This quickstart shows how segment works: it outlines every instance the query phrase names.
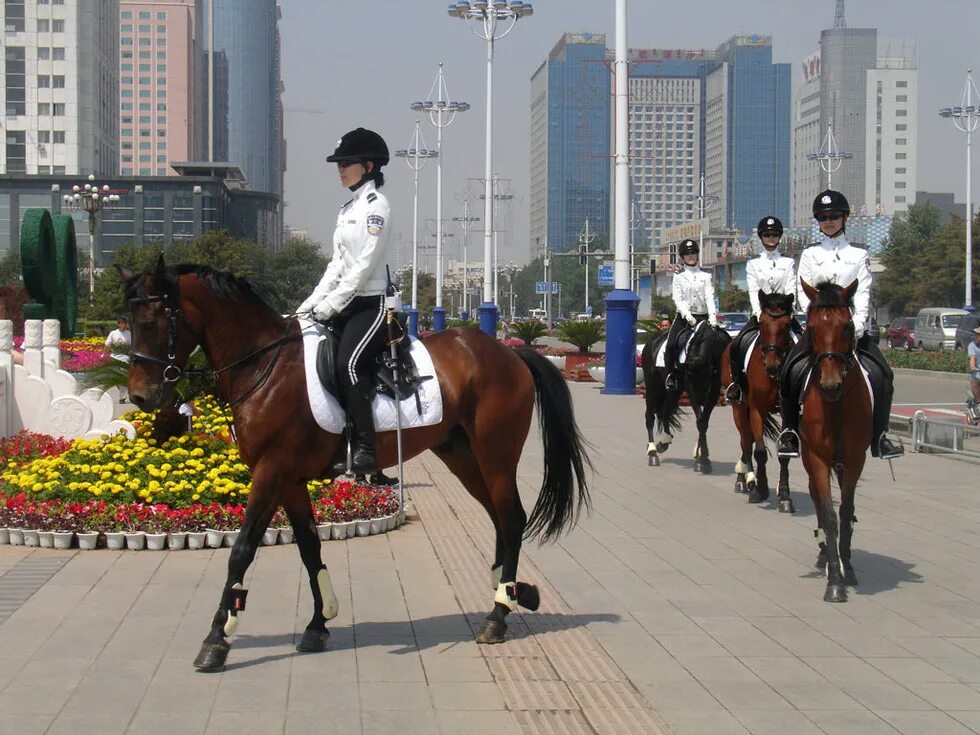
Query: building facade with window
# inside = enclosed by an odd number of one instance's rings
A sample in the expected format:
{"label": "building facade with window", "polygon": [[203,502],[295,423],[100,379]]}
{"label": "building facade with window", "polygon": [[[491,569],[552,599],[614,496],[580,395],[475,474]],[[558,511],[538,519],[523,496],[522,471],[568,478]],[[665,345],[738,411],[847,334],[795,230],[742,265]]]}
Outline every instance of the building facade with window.
{"label": "building facade with window", "polygon": [[171,161],[201,160],[204,156],[203,98],[204,68],[201,3],[190,0],[119,0],[120,154],[119,171],[123,176],[177,175],[170,165]]}
{"label": "building facade with window", "polygon": [[95,174],[100,177],[117,172],[119,159],[118,136],[119,89],[118,74],[118,0],[4,0],[0,6],[0,26],[3,30],[0,106],[4,143],[0,150],[0,174]]}
{"label": "building facade with window", "polygon": [[[113,252],[123,245],[169,245],[181,239],[192,239],[210,230],[226,229],[234,236],[248,239],[274,250],[281,236],[279,217],[279,196],[251,190],[239,167],[227,164],[174,163],[178,176],[123,177],[118,175],[99,177],[96,183],[108,185],[111,193],[120,196],[118,203],[100,213],[98,218],[96,264],[102,268],[111,262]],[[55,214],[62,213],[62,196],[70,191],[73,185],[85,183],[84,177],[13,174],[0,176],[0,259],[19,244],[21,222],[26,208],[46,207]],[[63,213],[73,216],[80,247],[87,247],[88,217],[86,212],[66,209]]]}

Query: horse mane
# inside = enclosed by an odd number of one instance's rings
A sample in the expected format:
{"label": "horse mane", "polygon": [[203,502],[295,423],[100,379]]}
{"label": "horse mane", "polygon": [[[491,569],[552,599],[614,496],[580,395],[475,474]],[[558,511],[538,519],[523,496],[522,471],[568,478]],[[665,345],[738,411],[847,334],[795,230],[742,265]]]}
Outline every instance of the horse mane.
{"label": "horse mane", "polygon": [[818,291],[817,298],[810,302],[810,309],[819,308],[829,308],[852,307],[851,300],[843,298],[844,289],[833,282],[826,281],[818,284],[814,287]]}
{"label": "horse mane", "polygon": [[[278,314],[277,310],[271,305],[265,288],[244,277],[240,277],[228,272],[219,271],[207,265],[191,264],[178,264],[167,268],[168,276],[175,281],[181,276],[189,274],[195,276],[208,285],[219,299],[250,302]],[[143,295],[143,277],[132,282],[127,289],[126,294],[127,299]],[[143,272],[143,276],[154,274],[155,268],[150,268]]]}

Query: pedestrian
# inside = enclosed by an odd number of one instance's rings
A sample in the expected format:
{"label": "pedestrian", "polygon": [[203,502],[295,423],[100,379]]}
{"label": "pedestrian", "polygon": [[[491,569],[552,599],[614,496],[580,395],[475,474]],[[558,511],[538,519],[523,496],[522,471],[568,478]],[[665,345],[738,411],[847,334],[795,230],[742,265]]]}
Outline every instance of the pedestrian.
{"label": "pedestrian", "polygon": [[[813,217],[817,220],[821,235],[820,240],[804,249],[800,259],[797,277],[797,302],[804,313],[809,308],[809,299],[799,284],[804,281],[814,287],[827,282],[846,287],[857,280],[852,309],[855,335],[855,353],[868,373],[873,394],[873,429],[871,449],[873,456],[888,459],[903,456],[904,449],[899,441],[888,436],[887,431],[894,389],[892,371],[877,345],[864,330],[868,321],[872,280],[867,251],[852,246],[846,238],[845,229],[850,207],[846,197],[840,192],[828,189],[817,195],[812,206]],[[794,368],[797,364],[810,359],[811,347],[808,331],[790,352],[783,366],[780,389],[783,429],[778,440],[777,455],[785,457],[799,457],[799,437],[797,433],[802,380],[807,371]]]}
{"label": "pedestrian", "polygon": [[[759,331],[759,319],[761,312],[759,293],[796,294],[796,279],[794,259],[780,254],[779,246],[784,226],[776,216],[762,217],[757,226],[757,233],[763,245],[762,254],[746,263],[746,281],[752,312],[749,319],[732,342],[730,349],[731,382],[725,390],[725,398],[730,404],[742,401],[742,379],[744,371],[745,351]],[[791,323],[794,330],[798,335],[802,334],[802,329],[794,318]]]}
{"label": "pedestrian", "polygon": [[[128,326],[128,317],[120,315],[117,320],[117,327],[108,334],[105,341],[102,356],[103,358],[110,357],[115,360],[122,362],[128,363],[130,359],[128,352],[132,342],[132,336]],[[120,351],[119,347],[124,348],[125,351]]]}
{"label": "pedestrian", "polygon": [[970,379],[970,387],[973,398],[973,406],[980,404],[980,326],[973,329],[973,341],[969,344],[968,348]]}
{"label": "pedestrian", "polygon": [[696,326],[699,322],[707,320],[713,328],[718,325],[713,283],[711,274],[701,269],[699,263],[700,247],[695,240],[685,239],[677,248],[684,267],[672,277],[672,296],[677,309],[677,313],[669,329],[665,353],[665,366],[668,373],[665,382],[665,387],[669,390],[676,390],[679,386],[676,376],[680,346],[680,334]]}
{"label": "pedestrian", "polygon": [[[372,402],[376,386],[376,360],[386,346],[385,298],[389,285],[386,266],[390,258],[386,235],[390,228],[388,199],[380,190],[384,183],[382,169],[389,161],[388,147],[380,134],[360,127],[347,133],[338,141],[335,151],[325,160],[337,164],[341,183],[354,194],[340,209],[333,238],[333,257],[315,290],[297,309],[298,314],[308,313],[317,321],[331,323],[340,333],[337,360],[340,397],[354,428],[351,440],[351,470],[355,473],[371,474],[377,471]],[[335,475],[347,472],[345,451],[332,468]]]}

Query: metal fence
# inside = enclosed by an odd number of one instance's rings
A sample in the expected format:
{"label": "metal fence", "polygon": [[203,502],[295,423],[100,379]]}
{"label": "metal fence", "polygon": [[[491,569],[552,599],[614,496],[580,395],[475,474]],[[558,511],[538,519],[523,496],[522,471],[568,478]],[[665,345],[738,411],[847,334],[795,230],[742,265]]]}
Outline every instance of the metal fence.
{"label": "metal fence", "polygon": [[948,419],[929,418],[923,411],[919,411],[912,417],[911,428],[913,450],[919,452],[952,453],[962,456],[980,460],[980,427]]}

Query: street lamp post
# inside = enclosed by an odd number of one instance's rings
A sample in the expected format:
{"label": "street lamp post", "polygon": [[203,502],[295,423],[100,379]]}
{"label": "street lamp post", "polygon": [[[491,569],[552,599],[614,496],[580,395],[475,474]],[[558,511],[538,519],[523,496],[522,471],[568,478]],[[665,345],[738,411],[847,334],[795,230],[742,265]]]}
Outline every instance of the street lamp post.
{"label": "street lamp post", "polygon": [[[499,305],[498,259],[498,234],[499,230],[494,225],[492,245],[492,267],[494,275],[492,291],[493,295],[493,303]],[[499,193],[498,190],[500,181],[510,181],[510,179],[501,179],[498,174],[494,174],[493,178],[492,191],[493,204],[492,209],[492,220],[496,224],[497,216],[497,201],[508,201],[514,198],[513,194],[507,194]],[[482,199],[486,195],[480,195]]]}
{"label": "street lamp post", "polygon": [[411,146],[406,149],[399,149],[395,151],[395,156],[405,158],[408,165],[414,172],[413,240],[412,259],[412,294],[411,307],[407,309],[409,321],[409,330],[412,335],[417,337],[418,333],[418,201],[418,188],[419,172],[430,158],[438,157],[438,151],[424,148],[424,142],[421,137],[419,121],[417,119]]}
{"label": "street lamp post", "polygon": [[484,300],[480,307],[480,329],[492,336],[496,336],[497,308],[492,299],[492,235],[494,228],[492,208],[492,118],[494,42],[511,32],[519,19],[533,14],[532,4],[514,0],[471,0],[458,0],[448,8],[449,15],[466,21],[472,32],[487,42],[486,136],[485,147],[485,197],[484,220],[486,225],[484,233]]}
{"label": "street lamp post", "polygon": [[83,210],[88,213],[89,227],[89,246],[88,269],[89,293],[89,305],[94,305],[95,236],[97,225],[97,214],[120,200],[117,194],[109,194],[109,185],[104,185],[100,188],[95,182],[95,175],[88,175],[88,181],[84,186],[74,185],[71,194],[65,194],[63,200],[68,207]]}
{"label": "street lamp post", "polygon": [[427,100],[414,102],[411,106],[411,110],[427,113],[430,121],[437,129],[437,206],[436,219],[437,223],[436,246],[436,300],[433,315],[433,331],[445,330],[446,316],[442,301],[443,276],[442,261],[442,130],[453,122],[457,114],[470,109],[470,105],[465,102],[448,100],[448,93],[443,74],[443,64],[440,62],[437,76],[429,93]]}
{"label": "street lamp post", "polygon": [[593,312],[590,307],[589,294],[590,247],[596,238],[595,234],[590,232],[589,219],[586,217],[583,232],[579,234],[580,254],[580,262],[584,262],[585,270],[584,312],[591,317]]}
{"label": "street lamp post", "polygon": [[827,189],[832,189],[832,174],[840,169],[843,160],[853,159],[853,153],[839,150],[832,131],[832,124],[828,123],[826,136],[820,150],[806,154],[807,160],[819,162],[821,168],[827,175]]}
{"label": "street lamp post", "polygon": [[966,134],[966,228],[965,263],[965,306],[972,306],[972,222],[973,218],[971,192],[971,135],[980,123],[980,106],[974,105],[973,94],[977,89],[972,80],[972,69],[968,69],[967,78],[964,93],[959,106],[942,108],[939,112],[940,116],[952,120],[957,129]]}
{"label": "street lamp post", "polygon": [[468,291],[469,287],[468,268],[468,236],[470,223],[479,221],[479,217],[471,217],[469,213],[469,207],[468,200],[464,199],[463,204],[463,215],[459,217],[452,217],[453,221],[460,222],[462,226],[463,234],[462,252],[463,268],[463,273],[462,277],[463,283],[462,312],[462,319],[469,320],[469,300]]}

